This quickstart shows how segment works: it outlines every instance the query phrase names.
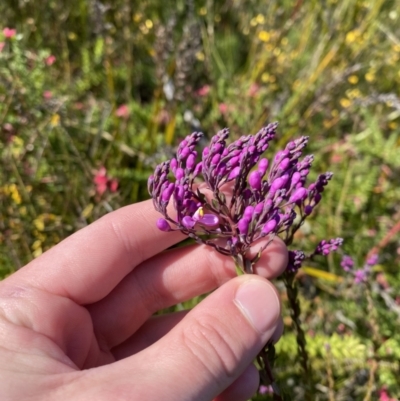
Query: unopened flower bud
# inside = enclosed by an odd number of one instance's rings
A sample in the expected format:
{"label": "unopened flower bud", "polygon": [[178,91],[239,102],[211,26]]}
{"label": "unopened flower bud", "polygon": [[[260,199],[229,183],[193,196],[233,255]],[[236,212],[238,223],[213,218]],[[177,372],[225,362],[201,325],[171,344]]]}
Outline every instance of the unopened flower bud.
{"label": "unopened flower bud", "polygon": [[275,179],[273,182],[271,186],[271,190],[274,194],[277,190],[284,188],[287,183],[289,179],[289,175],[287,174],[284,175]]}
{"label": "unopened flower bud", "polygon": [[236,166],[239,162],[239,157],[237,156],[233,157],[228,161],[228,166],[231,167],[236,167]]}
{"label": "unopened flower bud", "polygon": [[157,228],[162,231],[166,232],[171,231],[171,228],[169,224],[165,219],[161,218],[159,218],[156,223]]}
{"label": "unopened flower bud", "polygon": [[223,146],[221,143],[215,143],[211,148],[211,153],[214,154],[220,154],[222,150]]}
{"label": "unopened flower bud", "polygon": [[230,173],[228,177],[228,181],[235,179],[236,177],[240,175],[240,167],[238,166],[239,167],[235,167]]}
{"label": "unopened flower bud", "polygon": [[314,195],[313,199],[315,204],[318,204],[320,201],[322,197],[319,193],[318,193]]}
{"label": "unopened flower bud", "polygon": [[195,178],[202,170],[202,162],[199,162],[196,166],[194,170],[193,175]]}
{"label": "unopened flower bud", "polygon": [[301,178],[301,174],[298,172],[294,172],[296,173],[293,173],[291,180],[291,185],[294,186],[298,183],[300,182]]}
{"label": "unopened flower bud", "polygon": [[194,153],[191,153],[188,157],[186,161],[186,167],[188,170],[192,170],[196,163],[196,157]]}
{"label": "unopened flower bud", "polygon": [[273,219],[269,221],[264,225],[264,226],[262,230],[262,234],[264,235],[268,235],[269,234],[276,228],[277,224],[277,220]]}
{"label": "unopened flower bud", "polygon": [[211,161],[211,165],[214,166],[216,166],[219,162],[221,158],[221,155],[219,154],[215,154],[212,159]]}
{"label": "unopened flower bud", "polygon": [[244,211],[243,217],[250,221],[251,221],[253,215],[254,209],[254,207],[252,206],[247,206]]}
{"label": "unopened flower bud", "polygon": [[296,190],[292,195],[289,200],[290,203],[294,203],[305,200],[308,195],[308,190],[303,187],[301,187],[297,189]]}
{"label": "unopened flower bud", "polygon": [[175,171],[178,166],[178,162],[177,162],[176,158],[173,158],[170,163],[170,167],[173,172],[175,173]]}
{"label": "unopened flower bud", "polygon": [[268,168],[269,163],[268,160],[269,159],[264,158],[263,159],[262,158],[258,164],[258,170],[262,177],[263,176],[264,176]]}
{"label": "unopened flower bud", "polygon": [[149,193],[152,193],[153,192],[154,182],[154,177],[152,174],[148,179],[148,189]]}
{"label": "unopened flower bud", "polygon": [[175,176],[177,180],[179,180],[185,176],[184,170],[181,168],[177,168],[175,172]]}
{"label": "unopened flower bud", "polygon": [[279,164],[279,168],[284,171],[288,168],[290,164],[290,159],[288,158],[286,158],[282,160]]}
{"label": "unopened flower bud", "polygon": [[170,199],[173,193],[175,188],[175,184],[174,183],[170,183],[166,189],[162,192],[161,199],[163,202],[169,202]]}
{"label": "unopened flower bud", "polygon": [[244,218],[243,218],[238,221],[238,225],[237,226],[240,233],[240,234],[245,235],[247,234],[249,227],[249,223],[248,219]]}
{"label": "unopened flower bud", "polygon": [[184,198],[184,193],[185,191],[183,186],[181,185],[177,185],[175,189],[175,198],[178,203],[183,202]]}
{"label": "unopened flower bud", "polygon": [[188,157],[191,152],[190,148],[189,147],[185,147],[181,150],[182,151],[177,154],[179,155],[177,155],[180,160],[184,160]]}
{"label": "unopened flower bud", "polygon": [[304,210],[304,214],[308,216],[309,215],[312,213],[313,209],[313,207],[309,205],[305,206]]}
{"label": "unopened flower bud", "polygon": [[249,176],[249,183],[252,189],[256,190],[260,190],[261,188],[261,182],[262,178],[260,172],[256,170],[254,171],[252,171]]}

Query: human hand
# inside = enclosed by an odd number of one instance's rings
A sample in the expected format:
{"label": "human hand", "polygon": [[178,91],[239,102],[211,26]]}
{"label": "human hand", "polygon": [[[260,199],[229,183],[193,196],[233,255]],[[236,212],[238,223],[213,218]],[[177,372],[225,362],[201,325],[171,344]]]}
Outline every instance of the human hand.
{"label": "human hand", "polygon": [[[233,261],[204,246],[195,245],[161,252],[184,238],[180,233],[163,233],[154,226],[157,216],[150,200],[123,208],[106,216],[68,238],[0,283],[0,399],[4,401],[41,400],[107,401],[143,400],[148,401],[204,400],[235,401],[246,400],[254,394],[259,384],[258,373],[252,362],[269,338],[279,338],[282,329],[279,300],[275,289],[266,279],[279,275],[287,264],[287,251],[281,240],[275,240],[267,249],[258,263],[257,274],[236,277]],[[154,312],[208,292],[217,289],[192,310],[154,317]]]}

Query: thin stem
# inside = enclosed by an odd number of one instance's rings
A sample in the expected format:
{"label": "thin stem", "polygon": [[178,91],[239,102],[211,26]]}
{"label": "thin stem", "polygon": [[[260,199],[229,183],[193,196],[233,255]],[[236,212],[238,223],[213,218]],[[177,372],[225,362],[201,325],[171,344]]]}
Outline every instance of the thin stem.
{"label": "thin stem", "polygon": [[[274,355],[273,344],[267,344],[260,352],[257,356],[257,361],[259,362],[260,368],[264,368],[260,372],[260,376],[266,385],[271,385],[273,390],[273,400],[278,401],[284,401],[280,394],[279,389],[275,381],[272,371],[268,356],[270,350]],[[249,274],[253,273],[254,266],[252,262],[243,255],[239,255],[235,259],[238,268],[243,272]]]}
{"label": "thin stem", "polygon": [[377,313],[373,301],[370,288],[367,282],[365,292],[367,300],[367,306],[368,318],[370,323],[370,327],[372,332],[373,356],[371,363],[369,378],[367,385],[367,391],[363,401],[370,401],[373,390],[375,386],[375,378],[377,371],[379,367],[377,359],[378,359],[377,353],[381,342],[380,334],[379,325],[377,321]]}
{"label": "thin stem", "polygon": [[329,393],[329,401],[335,401],[334,382],[334,380],[332,368],[332,356],[330,346],[328,343],[326,346],[326,359],[327,363],[326,366],[328,383]]}
{"label": "thin stem", "polygon": [[300,318],[301,312],[300,304],[298,298],[298,290],[294,279],[294,275],[290,273],[286,273],[284,277],[284,281],[286,288],[289,302],[291,317],[296,329],[296,340],[298,347],[297,349],[302,369],[303,377],[305,385],[305,392],[304,399],[308,401],[313,400],[311,391],[312,375],[308,354],[306,347],[306,340],[305,333],[302,327]]}

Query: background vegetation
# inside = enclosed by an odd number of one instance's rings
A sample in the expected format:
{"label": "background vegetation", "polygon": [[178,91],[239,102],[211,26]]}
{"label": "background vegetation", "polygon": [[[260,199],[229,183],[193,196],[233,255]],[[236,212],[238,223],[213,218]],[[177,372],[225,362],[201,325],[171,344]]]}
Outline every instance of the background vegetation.
{"label": "background vegetation", "polygon": [[[285,311],[285,334],[277,346],[275,369],[281,389],[293,400],[399,400],[400,316],[400,235],[400,156],[400,0],[283,0],[198,0],[194,1],[120,0],[1,0],[0,8],[3,24],[0,28],[0,278],[8,275],[67,236],[113,209],[147,198],[146,180],[156,163],[171,155],[179,139],[196,129],[210,136],[223,127],[229,127],[233,137],[255,132],[266,123],[277,120],[280,124],[277,145],[303,134],[311,136],[309,151],[316,153],[315,172],[334,171],[334,177],[316,214],[303,228],[296,241],[311,249],[317,238],[344,237],[343,254],[351,255],[362,268],[368,254],[379,253],[379,262],[365,283],[355,285],[353,276],[340,268],[340,254],[305,268],[298,276],[302,316],[313,373],[307,386],[297,358],[297,347],[289,312]],[[284,287],[277,281],[285,302]],[[254,399],[270,399],[268,393]],[[6,26],[17,31],[2,31]]]}

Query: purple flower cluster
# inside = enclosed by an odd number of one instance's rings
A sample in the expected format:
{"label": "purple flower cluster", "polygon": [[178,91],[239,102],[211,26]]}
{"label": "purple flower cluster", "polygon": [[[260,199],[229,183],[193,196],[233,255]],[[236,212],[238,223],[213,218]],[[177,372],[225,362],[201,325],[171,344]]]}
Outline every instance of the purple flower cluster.
{"label": "purple flower cluster", "polygon": [[288,254],[288,265],[286,269],[287,272],[292,273],[296,273],[300,268],[306,256],[303,251],[296,250],[294,251],[289,251]]}
{"label": "purple flower cluster", "polygon": [[[163,231],[179,230],[199,242],[212,246],[222,254],[243,258],[250,246],[263,238],[267,239],[260,248],[260,253],[277,234],[287,243],[290,243],[295,232],[320,201],[325,187],[332,176],[332,173],[321,174],[314,183],[307,184],[307,178],[314,158],[311,154],[303,157],[302,153],[308,142],[308,137],[304,136],[289,143],[270,160],[262,156],[268,148],[270,141],[275,137],[277,124],[273,123],[263,128],[255,135],[244,136],[228,145],[226,141],[229,134],[228,128],[221,130],[212,138],[209,146],[204,148],[200,158],[195,147],[204,134],[196,132],[186,137],[179,145],[176,157],[157,166],[154,173],[148,180],[148,189],[154,203],[155,209],[164,216],[157,221],[157,227]],[[325,255],[341,244],[341,239],[328,242],[321,241],[318,253]],[[296,250],[293,257],[293,268],[298,267],[304,258]],[[256,262],[256,257],[251,264]]]}
{"label": "purple flower cluster", "polygon": [[322,255],[326,256],[330,253],[335,251],[341,246],[343,242],[343,238],[335,238],[337,239],[332,239],[328,241],[324,240],[321,241],[316,248],[315,252],[314,250],[314,255]]}
{"label": "purple flower cluster", "polygon": [[373,254],[366,260],[363,267],[358,269],[354,269],[355,265],[354,260],[350,256],[346,255],[342,256],[341,266],[343,270],[352,274],[353,274],[355,283],[358,284],[366,281],[371,272],[373,267],[378,263],[379,258],[377,254]]}
{"label": "purple flower cluster", "polygon": [[354,260],[348,255],[344,255],[340,264],[344,271],[348,272],[351,271],[354,266]]}

